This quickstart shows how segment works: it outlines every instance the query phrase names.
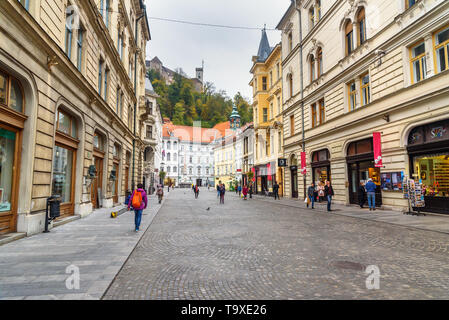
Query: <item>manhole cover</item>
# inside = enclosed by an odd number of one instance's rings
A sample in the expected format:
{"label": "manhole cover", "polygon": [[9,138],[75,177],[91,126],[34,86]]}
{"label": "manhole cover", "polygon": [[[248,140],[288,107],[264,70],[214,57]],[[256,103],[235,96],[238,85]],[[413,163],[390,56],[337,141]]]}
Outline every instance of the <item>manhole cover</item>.
{"label": "manhole cover", "polygon": [[346,261],[335,261],[331,264],[335,267],[342,269],[347,269],[359,271],[363,271],[366,269],[364,265],[361,264],[356,262]]}

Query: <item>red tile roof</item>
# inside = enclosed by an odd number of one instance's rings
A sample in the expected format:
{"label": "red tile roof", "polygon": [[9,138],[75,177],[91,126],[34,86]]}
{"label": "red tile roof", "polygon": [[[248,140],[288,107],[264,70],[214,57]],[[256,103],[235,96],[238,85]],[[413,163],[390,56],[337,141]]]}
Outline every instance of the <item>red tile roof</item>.
{"label": "red tile roof", "polygon": [[167,138],[171,136],[170,133],[173,133],[173,137],[177,138],[181,141],[185,141],[206,143],[210,143],[214,140],[222,137],[229,134],[230,128],[230,123],[229,121],[217,124],[212,128],[205,128],[195,127],[180,125],[174,125],[168,118],[164,118],[163,133],[163,137]]}

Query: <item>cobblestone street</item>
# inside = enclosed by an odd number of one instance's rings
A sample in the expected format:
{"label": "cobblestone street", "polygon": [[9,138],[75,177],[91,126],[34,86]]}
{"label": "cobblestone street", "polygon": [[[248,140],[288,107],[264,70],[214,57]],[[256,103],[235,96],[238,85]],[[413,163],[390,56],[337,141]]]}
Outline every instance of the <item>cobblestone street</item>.
{"label": "cobblestone street", "polygon": [[[168,198],[120,272],[104,295],[102,299],[445,299],[449,298],[449,234],[421,230],[374,221],[353,218],[326,212],[303,209],[254,199],[244,201],[231,192],[227,192],[224,205],[219,205],[216,192],[202,188],[198,200],[188,188],[169,191]],[[366,288],[366,268],[370,265],[376,265],[380,270],[380,290],[370,290]]]}

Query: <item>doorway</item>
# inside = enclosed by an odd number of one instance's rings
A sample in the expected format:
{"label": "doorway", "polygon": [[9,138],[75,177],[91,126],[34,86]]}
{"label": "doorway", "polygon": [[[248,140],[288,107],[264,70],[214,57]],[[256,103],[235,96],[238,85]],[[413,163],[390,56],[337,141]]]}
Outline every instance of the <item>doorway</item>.
{"label": "doorway", "polygon": [[292,198],[298,198],[298,173],[297,166],[292,166],[294,167],[290,167],[291,173],[291,178],[292,194]]}
{"label": "doorway", "polygon": [[96,156],[94,156],[94,164],[96,169],[97,175],[95,179],[93,181],[91,187],[91,201],[94,209],[98,208],[102,205],[101,201],[102,191],[103,169],[103,158]]}
{"label": "doorway", "polygon": [[[375,168],[373,159],[370,161],[361,161],[348,164],[349,178],[349,198],[351,204],[359,204],[359,187],[361,182],[365,185],[370,177],[376,185],[376,206],[379,207],[382,205],[382,200],[380,178],[380,168]],[[367,199],[365,199],[365,204],[367,203]]]}

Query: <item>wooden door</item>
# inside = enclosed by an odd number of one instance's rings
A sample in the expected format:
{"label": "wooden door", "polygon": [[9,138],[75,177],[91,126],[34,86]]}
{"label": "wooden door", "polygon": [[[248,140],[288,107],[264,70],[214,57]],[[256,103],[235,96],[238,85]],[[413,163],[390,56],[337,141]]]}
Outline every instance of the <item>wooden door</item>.
{"label": "wooden door", "polygon": [[291,182],[292,194],[292,198],[298,198],[298,180],[297,169],[292,169],[291,172]]}
{"label": "wooden door", "polygon": [[22,131],[5,125],[0,124],[0,207],[0,234],[3,234],[16,231],[17,213],[18,187],[20,172],[20,151]]}
{"label": "wooden door", "polygon": [[98,157],[94,157],[94,161],[95,167],[97,171],[97,176],[93,181],[91,187],[91,199],[93,206],[94,209],[100,207],[100,198],[101,194],[99,194],[99,189],[102,190],[103,168],[103,158]]}

